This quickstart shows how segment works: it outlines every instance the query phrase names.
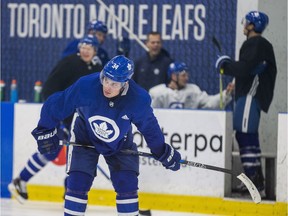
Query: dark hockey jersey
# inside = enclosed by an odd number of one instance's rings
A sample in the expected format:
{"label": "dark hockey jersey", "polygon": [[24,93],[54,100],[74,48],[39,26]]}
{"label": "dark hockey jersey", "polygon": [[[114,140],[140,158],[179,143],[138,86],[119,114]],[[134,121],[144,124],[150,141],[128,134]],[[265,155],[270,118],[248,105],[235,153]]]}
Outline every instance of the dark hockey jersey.
{"label": "dark hockey jersey", "polygon": [[276,62],[274,53],[273,48],[270,42],[266,39],[261,36],[256,36],[248,39],[244,42],[240,50],[239,61],[228,63],[224,65],[224,74],[235,76],[235,94],[236,100],[240,97],[245,96],[249,94],[257,98],[263,111],[268,112],[269,107],[272,101],[277,71]]}
{"label": "dark hockey jersey", "polygon": [[45,100],[52,94],[56,92],[65,90],[67,88],[75,82],[81,77],[95,72],[99,72],[102,70],[102,66],[99,64],[94,65],[93,63],[88,64],[82,60],[78,54],[73,54],[71,55],[66,57],[58,62],[57,64],[49,75],[46,81],[43,86],[42,95],[44,100]]}

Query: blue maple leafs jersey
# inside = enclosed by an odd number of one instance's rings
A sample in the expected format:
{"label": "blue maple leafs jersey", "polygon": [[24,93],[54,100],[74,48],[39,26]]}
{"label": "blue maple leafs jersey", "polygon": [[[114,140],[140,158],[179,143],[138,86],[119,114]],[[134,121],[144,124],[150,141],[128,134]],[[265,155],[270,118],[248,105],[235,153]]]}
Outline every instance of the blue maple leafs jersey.
{"label": "blue maple leafs jersey", "polygon": [[133,123],[143,135],[149,147],[154,154],[158,156],[162,156],[164,149],[164,137],[151,107],[151,99],[148,93],[136,84],[133,80],[129,80],[127,88],[118,96],[112,99],[106,98],[103,94],[103,88],[100,79],[100,73],[96,73],[79,78],[78,81],[64,91],[58,92],[50,96],[43,105],[41,112],[41,117],[38,123],[39,128],[51,129],[57,126],[60,121],[72,114],[76,109],[79,116],[75,122],[74,130],[76,142],[94,145],[98,153],[105,155],[110,155],[119,151],[125,144],[125,142],[132,142],[131,122]]}

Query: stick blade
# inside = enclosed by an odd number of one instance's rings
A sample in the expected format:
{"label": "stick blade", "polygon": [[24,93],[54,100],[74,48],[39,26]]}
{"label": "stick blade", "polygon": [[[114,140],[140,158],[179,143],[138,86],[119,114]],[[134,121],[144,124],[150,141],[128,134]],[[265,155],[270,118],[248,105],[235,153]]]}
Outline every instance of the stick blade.
{"label": "stick blade", "polygon": [[248,190],[251,196],[253,201],[257,204],[261,202],[261,197],[259,192],[256,187],[250,179],[243,173],[242,173],[236,177],[238,178],[238,179],[244,183]]}

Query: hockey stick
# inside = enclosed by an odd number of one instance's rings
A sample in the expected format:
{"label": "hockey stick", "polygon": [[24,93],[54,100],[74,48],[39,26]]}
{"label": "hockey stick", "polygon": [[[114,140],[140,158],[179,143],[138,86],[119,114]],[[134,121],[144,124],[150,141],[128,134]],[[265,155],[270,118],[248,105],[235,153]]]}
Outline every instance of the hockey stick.
{"label": "hockey stick", "polygon": [[217,37],[213,36],[212,39],[213,44],[217,47],[219,52],[221,53],[219,54],[222,54],[222,50],[221,46],[219,42],[216,38]]}
{"label": "hockey stick", "polygon": [[[64,133],[67,140],[68,140],[70,136],[70,132],[65,126],[63,123],[61,123],[59,129],[61,129],[63,133]],[[104,171],[104,169],[97,164],[97,169],[100,170],[101,173],[109,180],[110,180],[110,178],[108,174]],[[69,146],[69,142],[65,140],[60,140],[59,144],[62,145]]]}
{"label": "hockey stick", "polygon": [[[260,203],[261,201],[261,197],[259,192],[256,187],[253,183],[244,173],[238,174],[234,173],[232,170],[220,167],[205,164],[197,162],[190,161],[184,160],[183,159],[179,161],[179,163],[198,168],[206,169],[226,173],[231,175],[235,175],[240,181],[244,183],[244,184],[248,190],[254,203]],[[150,153],[125,149],[126,150],[121,150],[121,153],[131,155],[137,155],[145,157],[154,158],[152,154]],[[96,148],[93,146],[88,146],[75,143],[71,142],[66,144],[67,145],[77,146],[91,148]],[[151,210],[146,210],[142,212],[147,212]],[[145,215],[150,215],[148,214],[147,214]]]}
{"label": "hockey stick", "polygon": [[[184,164],[190,166],[200,168],[212,170],[220,172],[223,172],[232,175],[236,175],[238,179],[244,183],[249,192],[251,196],[253,201],[256,203],[260,203],[261,201],[261,197],[259,192],[251,180],[243,173],[239,174],[239,175],[235,173],[231,170],[223,168],[205,164],[197,162],[190,161],[184,160],[183,159],[179,161],[180,164]],[[132,155],[136,155],[153,158],[153,155],[150,153],[138,151],[130,150],[126,149],[121,151],[122,153]]]}
{"label": "hockey stick", "polygon": [[[97,164],[97,168],[109,181],[110,179],[110,177],[109,176],[100,165]],[[67,141],[60,140],[59,144],[63,146],[68,146],[71,144],[67,143]],[[75,146],[81,146],[83,147],[83,145],[73,144]],[[93,148],[93,146],[84,146],[84,147],[88,147]]]}
{"label": "hockey stick", "polygon": [[96,0],[100,5],[104,7],[104,8],[118,23],[131,35],[142,48],[148,52],[149,50],[147,46],[134,34],[132,30],[129,29],[126,25],[122,23],[122,20],[111,11],[110,12],[110,8],[101,0]]}
{"label": "hockey stick", "polygon": [[[224,73],[223,69],[221,67],[220,71],[219,80],[219,85],[220,101],[220,109],[221,109],[225,108],[226,104],[225,103],[225,99],[223,103],[223,80],[222,76]],[[216,46],[221,56],[223,54],[222,52],[222,48],[219,41],[217,40],[215,36],[213,36],[212,39],[213,44]],[[235,78],[233,78],[232,83],[234,86],[235,84]],[[231,95],[231,92],[230,93]]]}
{"label": "hockey stick", "polygon": [[[223,81],[222,76],[224,73],[223,69],[221,67],[219,77],[219,85],[220,101],[220,109],[223,109],[224,108],[223,101]],[[222,50],[219,42],[213,35],[212,41],[213,43],[217,48],[220,54],[222,54]]]}

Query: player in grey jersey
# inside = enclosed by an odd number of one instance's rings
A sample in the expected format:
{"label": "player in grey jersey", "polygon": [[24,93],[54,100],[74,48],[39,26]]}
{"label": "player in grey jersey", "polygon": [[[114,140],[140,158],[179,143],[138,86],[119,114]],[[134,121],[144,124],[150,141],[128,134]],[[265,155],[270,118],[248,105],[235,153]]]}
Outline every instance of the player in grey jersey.
{"label": "player in grey jersey", "polygon": [[[153,108],[175,108],[182,109],[184,108],[195,109],[199,108],[214,109],[220,108],[220,94],[213,95],[209,95],[204,91],[203,91],[195,84],[187,83],[189,78],[187,70],[189,69],[186,64],[182,62],[174,62],[169,65],[168,74],[170,81],[167,85],[165,84],[160,84],[150,89],[149,93],[152,98],[152,104],[151,104]],[[226,90],[223,91],[224,104],[228,104],[232,99],[231,94],[234,88],[234,84],[229,83]]]}

